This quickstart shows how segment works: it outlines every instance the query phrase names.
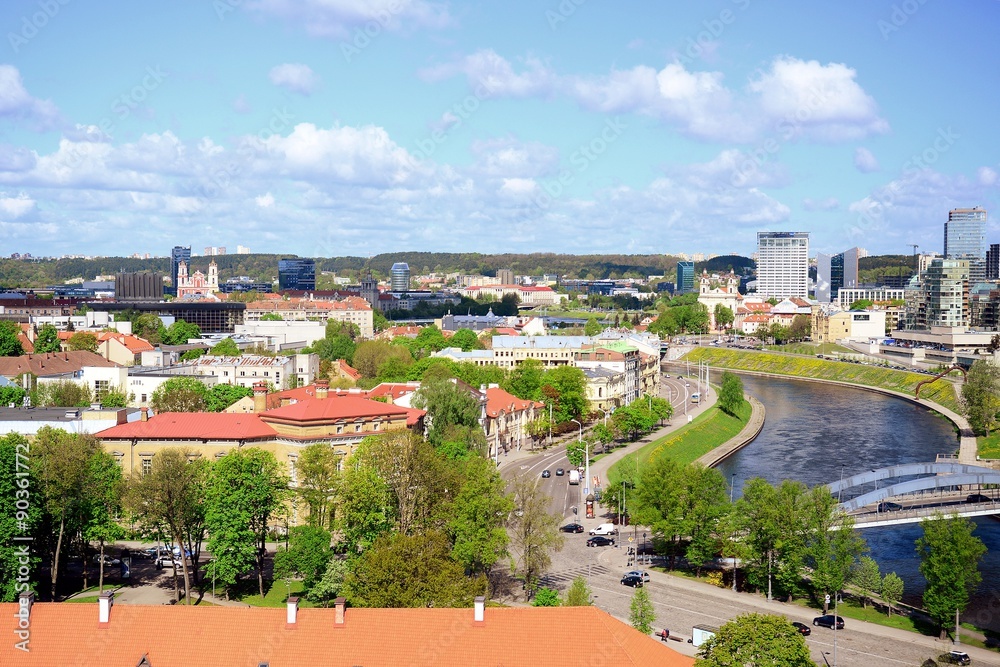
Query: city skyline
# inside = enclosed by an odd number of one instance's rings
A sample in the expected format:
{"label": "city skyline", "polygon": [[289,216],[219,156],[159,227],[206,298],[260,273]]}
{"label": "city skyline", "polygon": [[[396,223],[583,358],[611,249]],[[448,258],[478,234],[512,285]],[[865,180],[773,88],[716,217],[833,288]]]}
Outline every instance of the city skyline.
{"label": "city skyline", "polygon": [[[735,247],[751,252],[758,230],[806,229],[817,253],[864,245],[874,254],[907,254],[911,244],[941,252],[941,223],[952,208],[996,205],[998,138],[988,113],[996,106],[995,44],[962,38],[970,24],[989,29],[1000,17],[993,5],[861,3],[816,6],[804,17],[787,1],[765,7],[738,0],[692,6],[645,3],[632,12],[591,3],[512,4],[494,7],[407,0],[379,3],[260,0],[181,4],[159,12],[125,2],[105,2],[86,11],[74,4],[17,1],[0,8],[5,43],[0,48],[0,255],[127,254],[173,247],[248,246],[304,256],[370,255],[401,250],[596,253],[728,253]],[[991,221],[986,229],[986,245],[999,237]]]}

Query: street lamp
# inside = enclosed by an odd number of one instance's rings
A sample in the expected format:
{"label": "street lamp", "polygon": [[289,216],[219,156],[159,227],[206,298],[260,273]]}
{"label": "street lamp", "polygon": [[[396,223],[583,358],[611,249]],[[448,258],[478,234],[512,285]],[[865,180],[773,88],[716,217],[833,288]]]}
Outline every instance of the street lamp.
{"label": "street lamp", "polygon": [[[586,497],[589,490],[590,477],[589,475],[590,471],[589,466],[589,446],[585,445],[585,479],[582,488],[583,501],[586,503]],[[582,438],[582,423],[574,418],[570,420],[578,424],[579,428],[578,442],[583,443]]]}
{"label": "street lamp", "polygon": [[736,473],[732,473],[731,476],[731,484],[730,501],[731,505],[733,503],[734,495],[734,491],[735,479]]}

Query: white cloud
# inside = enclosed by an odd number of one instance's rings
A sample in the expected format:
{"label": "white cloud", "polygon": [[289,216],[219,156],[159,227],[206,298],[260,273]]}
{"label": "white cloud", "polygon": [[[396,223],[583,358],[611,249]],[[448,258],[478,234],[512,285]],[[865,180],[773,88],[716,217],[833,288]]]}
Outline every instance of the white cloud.
{"label": "white cloud", "polygon": [[784,166],[773,160],[762,161],[743,151],[735,149],[729,149],[721,152],[709,162],[689,164],[671,170],[675,175],[694,187],[706,189],[750,188],[759,187],[781,187],[790,183],[790,178]]}
{"label": "white cloud", "polygon": [[21,193],[15,197],[0,193],[0,217],[8,221],[15,220],[24,216],[35,209],[36,202],[25,193]]}
{"label": "white cloud", "polygon": [[526,178],[504,178],[503,183],[500,189],[502,193],[518,197],[534,193],[537,189],[537,185],[534,179]]}
{"label": "white cloud", "polygon": [[60,124],[60,115],[55,105],[50,100],[40,100],[30,95],[24,87],[19,70],[14,66],[0,64],[0,119],[8,119],[24,123],[33,129],[43,131],[52,129]]}
{"label": "white cloud", "polygon": [[862,146],[856,149],[854,156],[854,165],[861,173],[869,173],[878,171],[880,167],[877,158],[867,149]]}
{"label": "white cloud", "polygon": [[260,208],[269,208],[274,206],[275,200],[273,196],[269,191],[266,194],[255,197],[255,201],[256,205]]}
{"label": "white cloud", "polygon": [[533,96],[545,97],[552,93],[556,79],[551,71],[537,58],[528,57],[523,60],[522,72],[518,73],[510,62],[491,49],[483,49],[454,62],[420,70],[421,77],[428,81],[437,81],[461,74],[465,76],[471,89],[477,95],[483,98],[492,97],[510,97],[519,98]]}
{"label": "white cloud", "polygon": [[264,18],[274,16],[304,28],[308,34],[319,37],[342,39],[352,36],[354,30],[367,28],[368,32],[377,34],[382,31],[400,31],[409,28],[442,28],[453,24],[446,4],[421,0],[254,0],[245,4],[249,10]]}
{"label": "white cloud", "polygon": [[315,90],[319,83],[319,79],[310,67],[304,64],[294,63],[287,63],[273,67],[269,73],[269,79],[272,84],[303,95],[308,96]]}
{"label": "white cloud", "polygon": [[998,174],[993,168],[983,166],[977,170],[977,177],[980,184],[986,186],[994,186],[998,181]]}

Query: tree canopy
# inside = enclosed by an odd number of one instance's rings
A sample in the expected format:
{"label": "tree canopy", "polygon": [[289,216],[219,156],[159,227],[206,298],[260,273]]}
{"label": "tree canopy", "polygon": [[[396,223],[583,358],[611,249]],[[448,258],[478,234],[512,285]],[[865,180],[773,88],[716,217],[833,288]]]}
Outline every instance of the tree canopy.
{"label": "tree canopy", "polygon": [[777,665],[784,667],[815,667],[805,640],[796,628],[784,617],[770,614],[748,613],[737,617],[721,626],[716,634],[700,647],[695,667],[734,667]]}

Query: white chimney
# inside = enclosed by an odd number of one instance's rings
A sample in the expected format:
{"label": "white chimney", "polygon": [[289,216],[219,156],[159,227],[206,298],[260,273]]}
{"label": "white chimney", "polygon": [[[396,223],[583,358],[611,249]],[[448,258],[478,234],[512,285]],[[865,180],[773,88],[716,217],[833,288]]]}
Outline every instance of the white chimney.
{"label": "white chimney", "polygon": [[287,624],[292,625],[296,623],[296,618],[299,602],[299,598],[295,596],[292,596],[287,599],[286,606],[286,620]]}
{"label": "white chimney", "polygon": [[114,599],[114,595],[113,591],[105,591],[99,595],[99,623],[106,624],[110,622],[110,614]]}
{"label": "white chimney", "polygon": [[335,625],[339,626],[343,626],[345,621],[345,615],[346,599],[343,597],[337,597],[335,600]]}
{"label": "white chimney", "polygon": [[485,606],[485,596],[476,596],[474,603],[474,621],[479,623],[484,622]]}

